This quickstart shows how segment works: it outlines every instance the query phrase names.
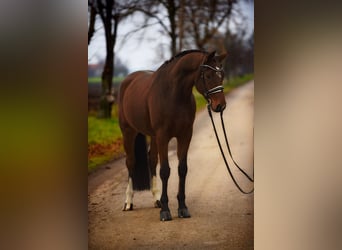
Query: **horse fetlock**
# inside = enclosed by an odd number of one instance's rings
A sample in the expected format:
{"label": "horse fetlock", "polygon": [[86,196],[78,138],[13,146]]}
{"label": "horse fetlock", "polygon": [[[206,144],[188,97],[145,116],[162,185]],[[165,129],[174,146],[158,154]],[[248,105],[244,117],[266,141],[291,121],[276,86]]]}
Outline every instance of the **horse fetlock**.
{"label": "horse fetlock", "polygon": [[178,202],[183,202],[184,204],[185,200],[185,194],[178,194],[177,197]]}
{"label": "horse fetlock", "polygon": [[162,206],[161,202],[158,200],[156,200],[154,204],[154,207],[157,208],[161,208]]}
{"label": "horse fetlock", "polygon": [[161,196],[160,191],[157,189],[152,189],[151,191],[154,198],[154,200],[159,200]]}
{"label": "horse fetlock", "polygon": [[161,203],[160,200],[161,196],[159,190],[157,189],[153,190],[152,189],[153,198],[155,202],[155,207],[161,207]]}
{"label": "horse fetlock", "polygon": [[[161,196],[160,202],[161,200],[162,205],[167,207],[168,205],[168,197],[166,196]],[[165,208],[164,210],[166,210]]]}

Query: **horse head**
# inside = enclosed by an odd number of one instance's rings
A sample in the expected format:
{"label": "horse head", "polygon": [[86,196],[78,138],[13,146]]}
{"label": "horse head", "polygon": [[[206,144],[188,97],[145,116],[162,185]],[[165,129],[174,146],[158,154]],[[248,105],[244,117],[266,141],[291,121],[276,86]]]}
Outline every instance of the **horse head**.
{"label": "horse head", "polygon": [[215,57],[216,50],[207,55],[204,61],[200,66],[200,79],[196,83],[196,87],[199,92],[205,97],[210,105],[212,110],[216,112],[221,112],[225,109],[226,105],[225,96],[224,97],[222,82],[223,84],[224,74],[222,63],[227,55],[226,53]]}

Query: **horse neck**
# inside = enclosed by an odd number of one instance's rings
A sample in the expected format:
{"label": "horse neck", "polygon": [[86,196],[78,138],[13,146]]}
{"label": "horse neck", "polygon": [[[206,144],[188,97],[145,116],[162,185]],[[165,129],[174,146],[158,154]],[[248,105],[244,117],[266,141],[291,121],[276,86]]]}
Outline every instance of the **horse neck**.
{"label": "horse neck", "polygon": [[173,78],[172,87],[178,97],[183,96],[189,99],[192,94],[192,90],[195,83],[199,76],[200,65],[204,62],[205,55],[201,53],[194,53],[185,56],[179,59],[176,63],[172,69],[173,72],[176,77]]}

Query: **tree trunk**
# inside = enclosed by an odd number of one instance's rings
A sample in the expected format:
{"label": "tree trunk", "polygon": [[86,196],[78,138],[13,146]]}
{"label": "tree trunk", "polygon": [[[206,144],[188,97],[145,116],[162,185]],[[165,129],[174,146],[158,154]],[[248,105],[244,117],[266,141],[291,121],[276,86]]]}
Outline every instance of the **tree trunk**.
{"label": "tree trunk", "polygon": [[113,74],[114,60],[114,56],[113,49],[110,49],[111,46],[108,46],[106,58],[104,68],[102,75],[102,91],[101,95],[100,104],[99,117],[104,118],[111,118],[112,105],[114,101],[114,99],[112,93],[112,82]]}
{"label": "tree trunk", "polygon": [[177,44],[176,25],[176,19],[175,21],[176,15],[176,8],[175,1],[173,0],[168,0],[168,10],[170,26],[170,35],[169,33],[171,40],[171,48],[170,48],[172,56],[175,56],[177,52],[177,47],[176,49]]}
{"label": "tree trunk", "polygon": [[184,14],[185,2],[184,0],[180,0],[180,4],[179,9],[180,7],[178,20],[179,34],[179,41],[178,50],[180,53],[183,49],[183,45],[184,29]]}
{"label": "tree trunk", "polygon": [[94,25],[95,27],[96,13],[97,15],[96,10],[92,5],[90,8],[90,21],[88,29],[88,44],[89,46],[92,37],[93,37],[95,30]]}
{"label": "tree trunk", "polygon": [[114,49],[116,41],[118,24],[119,22],[119,16],[114,16],[113,33],[112,32],[112,24],[110,20],[106,23],[105,29],[106,43],[106,59],[102,76],[102,93],[100,101],[99,117],[104,118],[111,118],[112,106],[114,102],[114,97],[112,91],[112,81],[114,73]]}
{"label": "tree trunk", "polygon": [[104,118],[111,118],[111,112],[113,101],[111,90],[112,86],[113,68],[113,53],[108,53],[107,51],[107,54],[104,69],[102,75],[102,91],[101,95],[100,104],[99,117]]}

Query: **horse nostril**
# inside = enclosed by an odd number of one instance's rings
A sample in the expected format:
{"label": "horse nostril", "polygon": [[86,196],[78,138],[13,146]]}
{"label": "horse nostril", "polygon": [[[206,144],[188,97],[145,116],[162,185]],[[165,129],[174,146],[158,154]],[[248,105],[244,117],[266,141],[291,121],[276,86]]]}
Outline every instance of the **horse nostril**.
{"label": "horse nostril", "polygon": [[215,110],[215,112],[220,112],[222,108],[221,104],[218,104]]}
{"label": "horse nostril", "polygon": [[226,104],[220,105],[222,104],[218,104],[215,109],[214,111],[217,112],[221,112],[226,108]]}

